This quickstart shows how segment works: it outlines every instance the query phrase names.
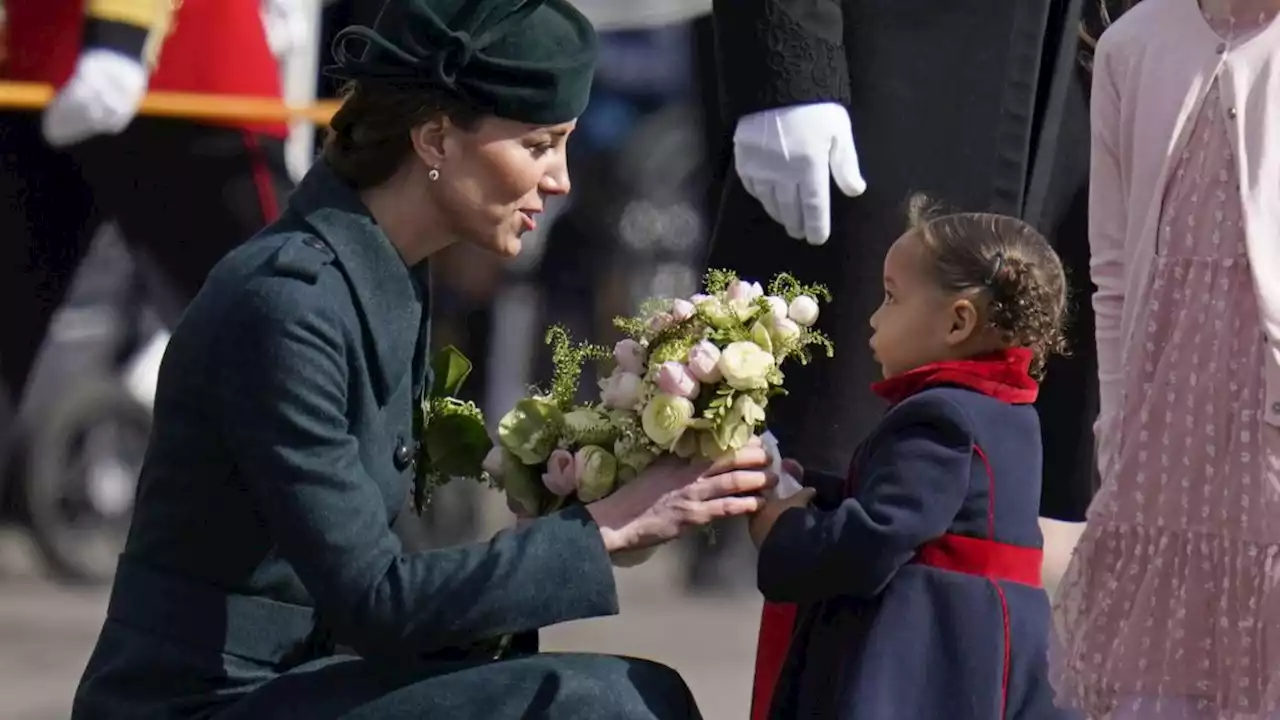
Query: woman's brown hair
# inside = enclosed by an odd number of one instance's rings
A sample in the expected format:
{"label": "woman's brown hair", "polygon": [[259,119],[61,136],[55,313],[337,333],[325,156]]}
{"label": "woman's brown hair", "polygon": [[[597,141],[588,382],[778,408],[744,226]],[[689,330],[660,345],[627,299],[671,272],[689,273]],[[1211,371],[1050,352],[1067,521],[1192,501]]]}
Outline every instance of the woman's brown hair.
{"label": "woman's brown hair", "polygon": [[986,298],[985,313],[987,321],[1001,333],[1009,346],[1029,348],[1033,353],[1032,374],[1040,378],[1049,355],[1066,353],[1067,282],[1061,260],[1043,236],[1028,224],[1016,218],[990,213],[947,213],[925,196],[915,195],[909,202],[910,230],[916,234],[933,263],[936,281],[942,289],[951,292],[976,291]]}
{"label": "woman's brown hair", "polygon": [[388,83],[352,81],[345,86],[341,94],[343,103],[331,121],[322,152],[324,159],[340,177],[360,190],[384,183],[398,171],[412,151],[410,132],[419,125],[443,116],[464,130],[472,129],[486,113],[463,101],[449,95],[417,87],[407,88]]}

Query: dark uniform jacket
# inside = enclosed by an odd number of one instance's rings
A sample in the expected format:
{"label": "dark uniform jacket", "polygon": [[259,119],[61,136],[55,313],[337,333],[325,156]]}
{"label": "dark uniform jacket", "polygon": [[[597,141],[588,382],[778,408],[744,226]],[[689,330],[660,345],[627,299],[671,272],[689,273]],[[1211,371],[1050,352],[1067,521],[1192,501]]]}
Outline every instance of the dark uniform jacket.
{"label": "dark uniform jacket", "polygon": [[[529,707],[550,717],[686,717],[695,711],[678,677],[660,666],[584,656],[556,658],[530,653],[537,641],[526,635],[516,641],[519,658],[494,663],[475,644],[573,619],[617,613],[613,569],[594,524],[583,509],[568,510],[498,534],[489,542],[413,554],[405,553],[390,526],[408,499],[414,474],[414,407],[428,385],[428,298],[426,268],[407,267],[354,193],[321,162],[304,180],[283,218],[220,263],[174,333],[160,371],[154,433],[142,475],[133,524],[114,584],[106,621],[76,695],[75,720],[139,718],[521,717]],[[661,686],[669,711],[636,703],[648,676]],[[337,646],[353,647],[360,657],[335,655]]]}
{"label": "dark uniform jacket", "polygon": [[877,390],[894,405],[858,450],[847,478],[805,477],[819,491],[815,507],[789,510],[779,518],[760,550],[759,587],[768,602],[798,604],[798,616],[791,640],[761,647],[761,660],[786,655],[769,717],[844,720],[980,720],[1005,719],[1050,720],[1056,716],[1046,669],[1050,606],[1040,582],[1042,540],[1037,521],[1041,459],[1035,382],[1025,373],[1030,353],[1016,351],[987,359],[934,364],[877,384]]}
{"label": "dark uniform jacket", "polygon": [[790,238],[730,172],[708,263],[763,281],[784,268],[807,282],[825,282],[835,299],[824,311],[820,327],[834,337],[837,358],[788,371],[788,394],[770,406],[770,425],[785,452],[812,469],[841,475],[850,458],[847,438],[867,436],[885,406],[868,389],[880,370],[865,348],[870,335],[868,319],[882,300],[882,261],[889,246],[906,228],[906,201],[912,192],[923,192],[962,211],[991,211],[1022,218],[1047,235],[1066,263],[1073,295],[1072,358],[1052,360],[1038,405],[1045,420],[1046,471],[1043,515],[1081,521],[1094,488],[1092,424],[1096,416],[1096,380],[1087,242],[1088,111],[1076,41],[1083,0],[716,0],[714,15],[726,123],[731,127],[745,114],[803,103],[834,102],[847,106],[867,191],[849,199],[832,186],[832,238],[818,248]]}

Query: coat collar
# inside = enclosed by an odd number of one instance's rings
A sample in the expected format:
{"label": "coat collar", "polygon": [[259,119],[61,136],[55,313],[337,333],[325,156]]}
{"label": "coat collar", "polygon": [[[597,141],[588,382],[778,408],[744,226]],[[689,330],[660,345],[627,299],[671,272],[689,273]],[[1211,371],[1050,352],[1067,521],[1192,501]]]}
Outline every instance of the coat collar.
{"label": "coat collar", "polygon": [[358,310],[362,315],[376,354],[375,384],[381,399],[386,400],[415,356],[415,349],[424,342],[428,329],[429,276],[426,262],[412,268],[408,267],[351,186],[343,182],[322,159],[306,175],[290,199],[290,208],[301,216],[333,251],[338,266],[348,280]]}
{"label": "coat collar", "polygon": [[873,384],[872,391],[890,403],[896,404],[919,392],[933,387],[946,386],[959,387],[977,392],[1010,404],[1032,404],[1038,396],[1038,383],[1029,373],[1032,351],[1022,348],[1015,348],[968,359],[932,363]]}

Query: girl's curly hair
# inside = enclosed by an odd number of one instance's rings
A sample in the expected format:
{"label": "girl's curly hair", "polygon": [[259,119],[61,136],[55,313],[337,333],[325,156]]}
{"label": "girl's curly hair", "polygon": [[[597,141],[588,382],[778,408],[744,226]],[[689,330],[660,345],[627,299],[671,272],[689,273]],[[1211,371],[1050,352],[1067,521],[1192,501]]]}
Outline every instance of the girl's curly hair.
{"label": "girl's curly hair", "polygon": [[1067,283],[1061,260],[1043,236],[1028,224],[1016,218],[990,213],[947,213],[923,195],[915,195],[909,202],[909,229],[914,232],[933,261],[936,280],[943,289],[952,292],[977,291],[986,298],[986,317],[1010,346],[1028,348],[1033,352],[1032,375],[1041,379],[1049,355],[1066,355]]}

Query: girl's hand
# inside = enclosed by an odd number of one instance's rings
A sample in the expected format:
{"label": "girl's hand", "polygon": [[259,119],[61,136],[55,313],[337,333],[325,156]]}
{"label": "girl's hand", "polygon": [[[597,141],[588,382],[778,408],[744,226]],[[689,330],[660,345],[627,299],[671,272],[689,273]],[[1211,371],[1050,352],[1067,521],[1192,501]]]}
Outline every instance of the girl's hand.
{"label": "girl's hand", "polygon": [[749,519],[749,531],[751,539],[757,548],[761,547],[780,515],[791,508],[806,507],[817,493],[814,488],[805,487],[798,492],[785,498],[768,500],[760,511]]}

